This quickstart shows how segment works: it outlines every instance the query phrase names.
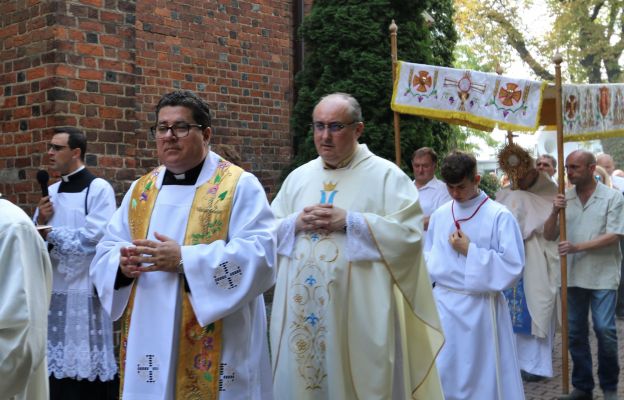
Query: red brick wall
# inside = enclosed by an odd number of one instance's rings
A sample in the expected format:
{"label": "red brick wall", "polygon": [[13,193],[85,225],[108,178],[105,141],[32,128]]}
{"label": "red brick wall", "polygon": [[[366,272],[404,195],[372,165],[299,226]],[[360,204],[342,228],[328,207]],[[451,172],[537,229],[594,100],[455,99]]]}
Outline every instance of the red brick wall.
{"label": "red brick wall", "polygon": [[0,192],[30,211],[39,198],[39,189],[35,177],[37,169],[47,164],[46,147],[54,127],[69,125],[84,129],[89,139],[87,164],[97,175],[108,178],[120,197],[136,177],[157,164],[154,141],[146,134],[154,119],[153,108],[161,95],[175,89],[193,90],[207,100],[213,111],[213,144],[230,144],[241,154],[245,167],[257,175],[271,196],[279,178],[280,171],[289,161],[291,154],[289,119],[292,103],[292,1],[237,1],[163,0],[135,2],[118,0],[46,1],[3,0],[0,19]]}

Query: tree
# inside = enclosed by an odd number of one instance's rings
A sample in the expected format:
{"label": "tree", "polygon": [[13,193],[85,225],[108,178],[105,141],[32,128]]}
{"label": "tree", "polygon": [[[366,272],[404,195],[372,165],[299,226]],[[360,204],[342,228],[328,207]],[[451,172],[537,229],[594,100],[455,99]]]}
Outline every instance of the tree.
{"label": "tree", "polygon": [[[316,0],[301,29],[306,51],[303,69],[296,77],[295,83],[298,95],[292,118],[295,148],[295,157],[291,168],[303,164],[316,156],[310,127],[312,110],[317,100],[325,94],[340,91],[352,94],[361,104],[365,121],[365,129],[362,139],[374,153],[394,161],[393,120],[390,104],[392,88],[389,26],[393,18],[399,27],[398,36],[399,58],[407,61],[447,66],[451,65],[456,37],[452,19],[453,11],[451,0],[420,0],[416,1],[386,0],[357,1],[353,0]],[[452,130],[447,124],[421,118],[401,115],[402,159],[407,161],[416,147],[429,146],[442,153],[446,152]],[[421,14],[425,9],[434,19],[432,26],[427,26]]]}
{"label": "tree", "polygon": [[[521,17],[526,9],[533,4],[533,0],[455,0],[456,13],[455,17],[457,29],[475,53],[486,55],[486,59],[497,60],[502,64],[508,64],[514,54],[518,55],[539,79],[553,81],[551,56],[560,51],[567,63],[564,72],[566,80],[577,83],[600,83],[605,81],[615,83],[624,82],[624,74],[622,70],[624,62],[624,0],[545,0],[548,21],[530,21],[536,24],[552,23],[552,28],[540,36],[531,36]],[[624,144],[621,138],[602,139],[602,147],[608,150],[620,167],[624,166]]]}
{"label": "tree", "polygon": [[522,19],[525,10],[533,4],[533,0],[455,0],[456,13],[455,18],[458,30],[477,52],[505,63],[509,62],[512,54],[517,54],[540,79],[552,81],[554,77],[550,70],[552,56],[558,51],[562,53],[567,63],[567,72],[572,81],[593,83],[622,81],[622,56],[624,49],[624,0],[544,0],[548,21],[529,21],[536,25],[552,22],[552,28],[541,35],[533,37]]}

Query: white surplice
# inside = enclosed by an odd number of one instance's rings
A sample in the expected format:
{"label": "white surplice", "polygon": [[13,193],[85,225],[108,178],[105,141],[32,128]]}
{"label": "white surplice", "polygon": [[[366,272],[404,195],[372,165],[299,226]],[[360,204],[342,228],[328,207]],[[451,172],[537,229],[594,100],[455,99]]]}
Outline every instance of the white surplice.
{"label": "white surplice", "polygon": [[0,198],[0,398],[12,400],[46,400],[49,396],[46,357],[47,317],[51,291],[52,267],[45,244],[29,217],[18,207],[6,200]]}
{"label": "white surplice", "polygon": [[[108,314],[104,311],[94,290],[89,274],[89,267],[95,253],[95,248],[116,208],[115,196],[112,186],[104,179],[96,178],[89,183],[84,182],[77,186],[72,183],[73,178],[89,173],[84,167],[49,186],[49,195],[55,212],[47,223],[53,230],[47,234],[47,242],[51,245],[50,256],[53,267],[53,278],[52,297],[50,305],[48,333],[48,365],[49,375],[59,379],[65,378],[107,381],[112,380],[117,372],[117,366],[114,351],[112,322]],[[63,180],[73,185],[72,191],[68,192],[59,190]],[[38,214],[38,208],[34,216],[35,222]]]}
{"label": "white surplice", "polygon": [[[280,220],[278,257],[278,274],[272,310],[271,329],[275,400],[355,399],[443,399],[434,360],[443,341],[427,272],[422,259],[422,212],[417,202],[418,193],[409,178],[393,164],[372,154],[365,145],[360,144],[352,161],[346,167],[326,170],[320,157],[294,170],[284,182],[272,205],[276,215]],[[294,221],[304,207],[318,203],[332,204],[348,211],[346,232],[334,232],[328,235],[302,231],[295,236]]]}
{"label": "white surplice", "polygon": [[524,251],[521,233],[513,215],[503,206],[488,199],[473,218],[465,222],[460,222],[462,231],[468,236],[470,243],[467,256],[459,254],[449,245],[449,236],[456,230],[452,210],[457,220],[469,218],[487,196],[483,193],[476,197],[463,203],[449,202],[435,211],[431,217],[426,239],[425,256],[431,279],[435,284],[434,293],[446,341],[437,361],[444,394],[447,400],[515,400],[524,398],[511,321],[507,303],[501,291],[512,286],[521,275],[524,263]]}
{"label": "white surplice", "polygon": [[[272,399],[272,394],[265,311],[262,293],[271,287],[274,281],[275,243],[275,222],[262,186],[253,175],[243,172],[236,187],[231,212],[227,241],[218,240],[208,244],[181,247],[186,279],[190,290],[190,299],[196,318],[202,327],[221,319],[223,324],[219,384],[221,400],[254,399]],[[179,290],[180,274],[156,271],[142,274],[133,284],[137,286],[128,338],[123,393],[124,400],[174,400],[175,381],[181,297]],[[115,290],[114,285],[118,270],[121,247],[131,246],[131,238],[128,226],[128,204],[135,182],[125,196],[121,206],[114,215],[100,244],[91,267],[91,274],[103,305],[115,320],[121,317],[126,307],[132,285]],[[147,238],[155,241],[154,232],[161,233],[183,244],[187,221],[196,189],[210,179],[218,165],[219,157],[210,151],[195,185],[161,185],[164,173],[159,175],[156,185],[160,190],[151,216]],[[225,280],[217,279],[224,273],[219,266],[224,263],[241,268],[237,279]],[[150,379],[137,367],[148,363],[152,369]]]}

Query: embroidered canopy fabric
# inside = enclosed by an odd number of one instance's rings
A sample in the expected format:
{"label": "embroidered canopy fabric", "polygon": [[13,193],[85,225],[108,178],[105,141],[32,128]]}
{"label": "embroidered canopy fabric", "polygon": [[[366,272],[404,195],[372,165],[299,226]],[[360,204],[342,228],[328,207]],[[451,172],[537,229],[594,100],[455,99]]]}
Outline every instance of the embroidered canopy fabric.
{"label": "embroidered canopy fabric", "polygon": [[535,131],[538,127],[545,83],[473,71],[404,62],[399,62],[397,66],[397,78],[395,82],[391,106],[394,111],[428,117],[451,123],[471,126],[484,130],[491,130],[496,126],[501,129],[524,131]]}
{"label": "embroidered canopy fabric", "polygon": [[591,140],[606,137],[611,137],[624,135],[624,84],[566,84],[562,86],[563,100],[563,125],[564,141],[570,141]]}

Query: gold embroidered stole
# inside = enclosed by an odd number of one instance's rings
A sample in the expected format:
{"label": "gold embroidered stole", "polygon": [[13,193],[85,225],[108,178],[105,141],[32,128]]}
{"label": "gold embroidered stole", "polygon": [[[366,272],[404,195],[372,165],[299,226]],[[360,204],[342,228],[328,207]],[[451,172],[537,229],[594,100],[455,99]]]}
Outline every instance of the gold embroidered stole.
{"label": "gold embroidered stole", "polygon": [[[179,355],[176,374],[176,399],[218,399],[219,370],[222,342],[221,338],[222,324],[220,320],[202,328],[196,318],[187,293],[184,288],[184,279],[180,279],[182,298],[182,316],[179,328]],[[187,224],[184,241],[184,245],[208,244],[216,240],[226,240],[235,188],[243,170],[227,161],[221,159],[213,176],[196,190]],[[164,173],[165,168],[161,166],[140,178],[132,192],[129,210],[129,226],[132,240],[146,238],[152,213],[158,193],[155,185],[159,174]],[[123,389],[127,342],[136,287],[135,281],[126,309],[122,318],[120,356],[120,399]]]}

